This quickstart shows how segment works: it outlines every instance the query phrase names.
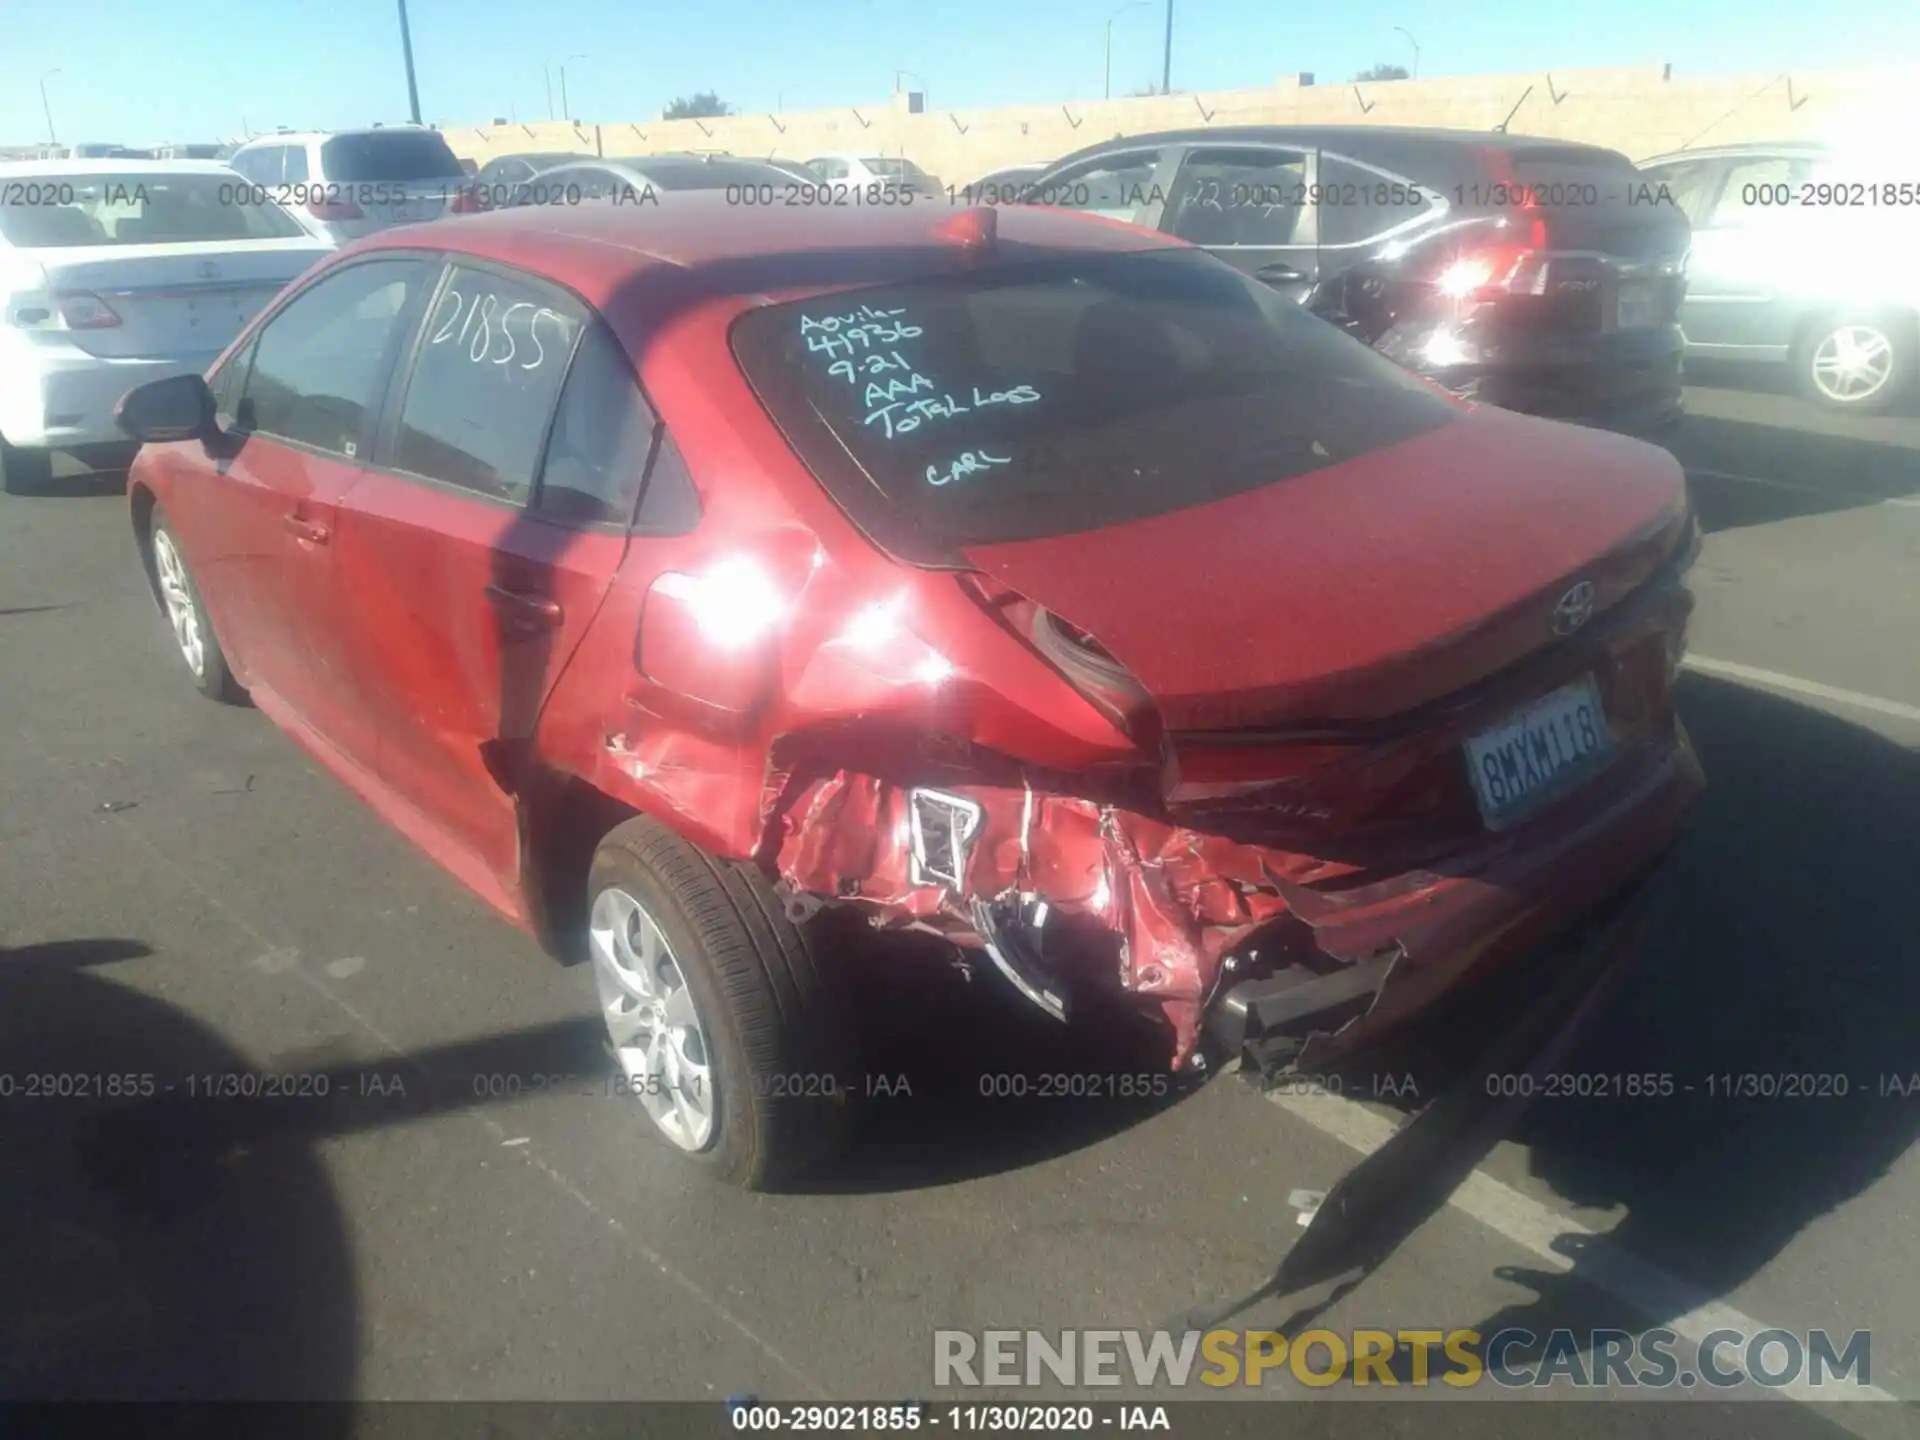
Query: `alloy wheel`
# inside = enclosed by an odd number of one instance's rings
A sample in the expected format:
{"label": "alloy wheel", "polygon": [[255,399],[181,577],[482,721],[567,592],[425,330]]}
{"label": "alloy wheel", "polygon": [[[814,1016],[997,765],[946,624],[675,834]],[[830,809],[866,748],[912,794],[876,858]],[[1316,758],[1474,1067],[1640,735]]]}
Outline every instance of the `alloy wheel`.
{"label": "alloy wheel", "polygon": [[170,534],[164,530],[156,530],[152,540],[152,549],[162,601],[183,657],[196,678],[204,676],[206,656],[198,609],[188,582],[186,567]]}
{"label": "alloy wheel", "polygon": [[590,950],[599,996],[614,1055],[632,1092],[666,1138],[680,1149],[696,1153],[713,1140],[718,1109],[710,1042],[695,999],[662,931],[637,898],[618,886],[609,886],[594,898],[589,921]]}
{"label": "alloy wheel", "polygon": [[1838,404],[1857,404],[1878,394],[1890,382],[1894,367],[1894,348],[1891,338],[1878,327],[1852,322],[1829,331],[1810,354],[1809,372],[1812,383],[1823,397]]}

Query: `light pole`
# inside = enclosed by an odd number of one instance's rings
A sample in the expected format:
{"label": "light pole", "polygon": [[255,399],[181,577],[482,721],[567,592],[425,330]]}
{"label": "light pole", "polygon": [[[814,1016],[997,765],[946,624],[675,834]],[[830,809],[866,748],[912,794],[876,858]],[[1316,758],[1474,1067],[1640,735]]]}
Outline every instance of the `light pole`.
{"label": "light pole", "polygon": [[50,76],[62,73],[61,68],[57,67],[46,71],[40,79],[40,91],[43,102],[43,109],[48,127],[50,145],[57,145],[57,137],[51,114],[45,81]]}
{"label": "light pole", "polygon": [[1397,26],[1392,28],[1407,38],[1414,52],[1414,61],[1410,78],[1417,78],[1420,59],[1420,48],[1417,41],[1411,33],[1403,27]]}
{"label": "light pole", "polygon": [[583,54],[574,54],[568,56],[560,67],[561,95],[561,108],[563,112],[561,119],[570,121],[572,118],[567,96],[566,75],[566,65],[575,60],[583,60],[589,57]]}
{"label": "light pole", "polygon": [[1162,94],[1170,95],[1171,52],[1173,31],[1173,0],[1166,0],[1166,17],[1163,59],[1163,77]]}
{"label": "light pole", "polygon": [[399,21],[409,97],[411,120],[416,126],[422,122],[418,97],[406,4],[406,0],[398,0]]}
{"label": "light pole", "polygon": [[1112,31],[1116,18],[1133,8],[1144,8],[1149,0],[1129,0],[1129,4],[1121,5],[1106,22],[1105,73],[1104,97],[1111,99],[1111,65]]}
{"label": "light pole", "polygon": [[552,77],[551,66],[543,65],[543,74],[545,81],[549,115],[549,120],[554,119]]}

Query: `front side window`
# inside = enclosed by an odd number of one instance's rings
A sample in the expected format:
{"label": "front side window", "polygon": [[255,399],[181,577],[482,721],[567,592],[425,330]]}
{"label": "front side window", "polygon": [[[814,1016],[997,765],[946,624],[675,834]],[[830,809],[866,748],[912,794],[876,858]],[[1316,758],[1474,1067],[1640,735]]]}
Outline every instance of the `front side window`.
{"label": "front side window", "polygon": [[1183,248],[1126,254],[1084,254],[905,284],[846,291],[751,311],[734,324],[733,350],[754,390],[802,459],[852,518],[890,553],[923,563],[949,563],[966,547],[1091,530],[1210,502],[1341,462],[1443,425],[1459,412],[1402,368],[1209,256]]}
{"label": "front side window", "polygon": [[528,280],[456,266],[441,289],[426,320],[406,390],[392,462],[397,469],[512,503],[524,503],[531,492],[553,408],[586,316],[578,301]]}
{"label": "front side window", "polygon": [[1170,189],[1162,228],[1194,244],[1213,247],[1242,246],[1285,246],[1296,242],[1307,203],[1306,158],[1301,152],[1266,149],[1196,150],[1188,155]]}
{"label": "front side window", "polygon": [[368,412],[377,406],[380,387],[402,336],[402,318],[436,273],[436,267],[418,260],[371,261],[345,266],[311,286],[266,322],[254,345],[254,362],[235,410],[237,430],[276,437],[349,458],[358,458]]}

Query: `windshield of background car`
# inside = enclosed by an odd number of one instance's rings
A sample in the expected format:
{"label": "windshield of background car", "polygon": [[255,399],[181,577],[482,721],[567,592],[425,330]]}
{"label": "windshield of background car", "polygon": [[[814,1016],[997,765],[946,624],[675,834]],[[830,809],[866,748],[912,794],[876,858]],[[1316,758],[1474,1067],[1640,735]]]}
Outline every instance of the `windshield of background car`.
{"label": "windshield of background car", "polygon": [[750,383],[802,459],[849,514],[884,550],[919,563],[953,563],[964,546],[1047,537],[1106,527],[1207,503],[1350,459],[1445,425],[1459,412],[1425,383],[1268,289],[1201,253],[1181,250],[1077,255],[890,286],[839,292],[751,311],[733,326],[733,350]]}
{"label": "windshield of background car", "polygon": [[322,172],[329,183],[403,183],[463,176],[462,166],[442,136],[434,132],[393,131],[382,133],[334,137],[322,145]]}
{"label": "windshield of background car", "polygon": [[97,247],[294,238],[308,234],[297,221],[275,204],[249,204],[234,197],[248,187],[239,175],[131,172],[123,174],[50,175],[12,182],[0,207],[0,231],[11,244],[23,248]]}
{"label": "windshield of background car", "polygon": [[872,174],[888,179],[930,183],[931,177],[913,162],[899,158],[874,157],[865,159],[861,162]]}

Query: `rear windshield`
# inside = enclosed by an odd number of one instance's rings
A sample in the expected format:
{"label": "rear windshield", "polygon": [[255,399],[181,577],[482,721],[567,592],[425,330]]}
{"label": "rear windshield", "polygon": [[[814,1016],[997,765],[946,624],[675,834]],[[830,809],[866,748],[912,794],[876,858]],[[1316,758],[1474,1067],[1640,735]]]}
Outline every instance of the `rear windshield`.
{"label": "rear windshield", "polygon": [[1326,323],[1199,251],[1181,250],[1125,254],[1089,254],[832,295],[757,309],[735,323],[732,347],[749,381],[800,456],[856,522],[885,550],[918,563],[956,563],[963,547],[1091,530],[1200,505],[1334,464],[1444,425],[1459,412],[1424,383]]}
{"label": "rear windshield", "polygon": [[461,164],[438,132],[398,131],[337,137],[326,141],[322,148],[322,171],[327,182],[358,183],[402,183],[462,176]]}
{"label": "rear windshield", "polygon": [[925,181],[931,179],[925,171],[909,160],[894,158],[875,157],[864,159],[862,163],[872,173],[888,179]]}
{"label": "rear windshield", "polygon": [[1537,207],[1547,221],[1551,248],[1563,251],[1592,251],[1629,261],[1660,261],[1681,259],[1690,247],[1691,227],[1679,202],[1682,197],[1642,174],[1624,154],[1597,147],[1545,146],[1516,149],[1505,156],[1512,170],[1498,177],[1514,186],[1512,191],[1481,195],[1496,207],[1515,205]]}
{"label": "rear windshield", "polygon": [[308,233],[277,204],[247,204],[234,193],[247,188],[238,175],[210,174],[183,175],[146,173],[57,175],[11,181],[0,198],[0,231],[9,243],[22,248],[99,247],[292,238]]}
{"label": "rear windshield", "polygon": [[718,190],[732,186],[786,183],[792,178],[773,167],[752,162],[691,160],[641,157],[623,162],[661,191],[679,191]]}

